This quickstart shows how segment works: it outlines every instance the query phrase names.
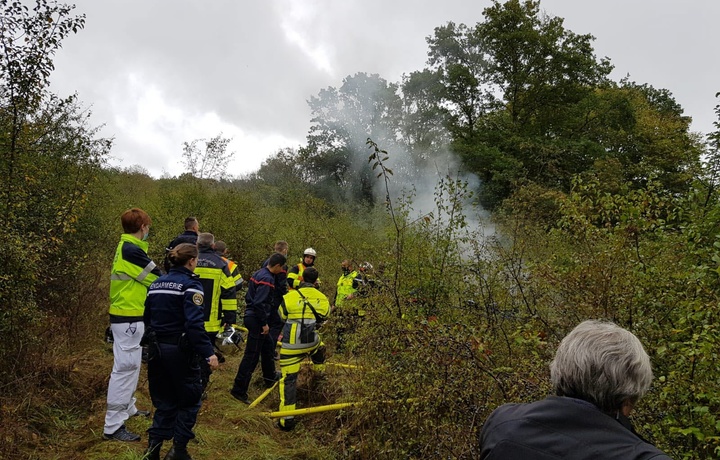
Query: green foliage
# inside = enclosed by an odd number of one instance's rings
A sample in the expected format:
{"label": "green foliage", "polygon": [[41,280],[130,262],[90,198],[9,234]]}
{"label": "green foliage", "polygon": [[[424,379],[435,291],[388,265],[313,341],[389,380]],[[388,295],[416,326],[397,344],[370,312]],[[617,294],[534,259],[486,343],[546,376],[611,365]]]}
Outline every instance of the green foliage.
{"label": "green foliage", "polygon": [[[4,179],[0,191],[0,213],[3,217],[7,237],[2,244],[3,257],[0,266],[0,295],[4,303],[0,326],[4,333],[1,342],[0,365],[7,370],[2,379],[3,383],[16,383],[32,370],[21,364],[39,355],[35,346],[39,341],[45,321],[54,312],[72,303],[76,296],[54,297],[53,292],[60,278],[77,276],[81,255],[68,250],[66,244],[88,199],[88,191],[110,148],[110,141],[97,138],[97,128],[87,126],[89,113],[80,106],[75,96],[63,99],[47,92],[49,76],[53,68],[52,59],[63,40],[83,27],[84,16],[71,16],[72,6],[38,0],[32,10],[19,2],[1,1],[3,52],[0,56],[0,153],[0,174]],[[58,334],[61,341],[70,339],[67,335]]]}
{"label": "green foliage", "polygon": [[717,217],[719,210],[716,195],[711,206],[705,206],[706,190],[697,187],[687,195],[670,194],[661,185],[652,182],[641,190],[624,183],[615,193],[609,193],[598,180],[577,180],[572,193],[561,201],[559,226],[545,235],[549,250],[539,252],[534,248],[526,263],[532,291],[541,294],[535,299],[542,322],[561,330],[585,318],[603,318],[612,320],[634,331],[641,339],[652,358],[656,381],[649,395],[641,403],[635,419],[643,432],[674,458],[715,458],[718,446],[716,413],[720,396],[716,382],[717,346],[720,335],[717,327],[718,277]]}
{"label": "green foliage", "polygon": [[482,185],[478,198],[485,207],[494,208],[514,192],[530,182],[544,188],[568,192],[574,175],[617,164],[622,167],[614,172],[625,181],[632,181],[640,188],[652,176],[673,192],[683,190],[698,167],[701,145],[689,132],[689,121],[669,91],[622,80],[618,85],[608,79],[612,67],[607,59],[597,59],[592,46],[593,36],[573,33],[564,27],[562,18],[548,16],[540,12],[540,2],[515,0],[495,3],[484,10],[485,20],[473,27],[451,23],[437,28],[428,41],[428,70],[412,73],[405,81],[404,105],[412,107],[416,97],[418,110],[409,113],[421,124],[424,117],[440,115],[451,137],[451,149],[461,157],[464,165],[481,179]]}
{"label": "green foliage", "polygon": [[[487,247],[474,246],[480,235],[470,232],[464,207],[472,195],[464,182],[447,177],[436,186],[434,211],[411,221],[412,197],[405,197],[396,204],[389,199],[385,206],[391,220],[387,234],[390,259],[385,271],[378,275],[376,288],[368,298],[362,299],[369,314],[357,322],[357,329],[348,348],[362,368],[362,378],[349,382],[344,397],[368,402],[357,408],[339,440],[347,451],[352,446],[353,458],[423,458],[445,456],[452,458],[476,458],[479,453],[477,439],[482,420],[504,399],[541,397],[547,387],[543,382],[546,372],[541,363],[547,356],[547,347],[535,332],[535,323],[526,316],[520,316],[509,304],[508,283],[489,273],[501,271],[500,264],[488,259]],[[386,183],[393,177],[384,165],[390,155],[368,139],[372,153],[368,159]],[[497,316],[499,321],[491,325],[490,318]]]}
{"label": "green foliage", "polygon": [[[340,88],[329,87],[310,100],[313,118],[307,146],[279,151],[250,177],[224,180],[228,139],[216,136],[202,153],[194,141],[184,145],[189,174],[153,180],[142,168],[102,169],[111,141],[99,138],[75,96],[63,99],[45,91],[54,53],[66,37],[84,26],[84,17],[70,17],[71,7],[39,0],[33,12],[19,3],[1,0],[4,53],[0,59],[0,171],[6,179],[0,187],[0,208],[7,226],[0,244],[0,335],[1,386],[15,405],[2,407],[0,433],[7,441],[0,455],[19,456],[24,447],[48,455],[64,442],[66,430],[88,433],[100,425],[91,416],[102,411],[108,356],[95,357],[101,368],[84,368],[78,357],[95,350],[107,321],[108,270],[121,228],[118,217],[129,207],[143,207],[153,218],[149,254],[158,262],[189,214],[198,217],[202,229],[225,241],[245,278],[257,270],[277,239],[289,241],[291,265],[309,245],[317,250],[322,289],[331,298],[340,260],[369,261],[377,267],[370,295],[358,300],[368,312],[347,335],[348,350],[331,357],[336,363],[348,358],[361,365],[359,373],[333,382],[322,398],[313,392],[302,404],[329,400],[364,402],[352,411],[303,422],[305,430],[282,440],[267,419],[233,409],[226,400],[211,401],[208,411],[231,427],[202,426],[199,443],[205,451],[237,453],[237,446],[252,446],[253,458],[469,458],[478,456],[477,436],[482,422],[498,404],[538,400],[550,392],[547,365],[559,340],[583,318],[608,318],[634,331],[647,347],[657,379],[634,417],[640,432],[676,458],[715,458],[720,452],[720,393],[717,386],[720,267],[720,203],[717,192],[719,130],[708,137],[706,166],[698,162],[704,145],[689,133],[689,120],[668,91],[626,81],[609,82],[610,63],[595,58],[590,37],[565,30],[562,19],[542,15],[537,1],[494,3],[477,26],[446,24],[429,37],[429,68],[406,76],[401,86],[362,72],[346,78]],[[393,193],[442,154],[447,142],[484,184],[478,194],[464,181],[447,174],[436,184],[433,209],[415,218],[414,192]],[[489,224],[499,230],[490,237],[472,220],[476,197],[489,206],[505,205]],[[134,449],[84,441],[92,457],[138,458]],[[316,437],[330,447],[317,448]]]}
{"label": "green foliage", "polygon": [[[365,301],[369,314],[360,321],[351,349],[364,371],[362,379],[349,383],[347,398],[373,401],[359,408],[340,442],[354,446],[358,458],[426,458],[445,453],[451,458],[472,458],[477,455],[477,436],[481,420],[503,402],[537,400],[550,392],[547,365],[559,340],[580,321],[590,318],[610,319],[638,334],[651,356],[657,381],[638,407],[633,419],[641,433],[675,458],[715,458],[718,449],[717,420],[719,395],[716,379],[719,333],[717,324],[720,263],[717,195],[708,201],[708,191],[699,181],[687,195],[671,193],[661,182],[650,180],[644,188],[618,179],[608,184],[589,174],[574,179],[572,192],[565,194],[531,185],[523,187],[497,222],[503,237],[483,239],[477,234],[464,235],[466,219],[462,215],[464,185],[447,179],[437,185],[435,210],[420,220],[408,221],[410,198],[388,206],[393,222],[388,233],[390,249],[400,248],[382,278],[381,288]],[[380,168],[389,155],[369,140],[374,153],[370,158],[386,181],[391,176]]]}
{"label": "green foliage", "polygon": [[425,167],[431,158],[442,152],[448,144],[450,139],[447,129],[446,113],[435,103],[444,90],[444,86],[436,72],[427,70],[412,72],[409,76],[405,76],[401,85],[403,109],[400,128],[401,136],[418,169]]}
{"label": "green foliage", "polygon": [[304,180],[305,176],[303,173],[304,165],[300,164],[298,154],[294,149],[288,148],[280,150],[264,161],[258,171],[250,176],[254,179],[266,185],[270,185],[279,188],[294,188]]}

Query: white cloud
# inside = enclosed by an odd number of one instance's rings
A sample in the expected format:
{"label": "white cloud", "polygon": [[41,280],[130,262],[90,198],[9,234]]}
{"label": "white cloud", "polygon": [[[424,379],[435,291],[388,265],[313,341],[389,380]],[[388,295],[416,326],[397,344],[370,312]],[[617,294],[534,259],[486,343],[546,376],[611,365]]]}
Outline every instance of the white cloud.
{"label": "white cloud", "polygon": [[252,133],[222,119],[214,111],[190,112],[171,102],[160,88],[146,81],[139,74],[128,74],[126,81],[126,87],[111,99],[112,112],[116,114],[113,123],[117,130],[116,138],[119,142],[115,147],[113,154],[118,159],[113,163],[126,168],[137,163],[155,176],[163,174],[177,175],[184,172],[182,161],[182,143],[198,139],[208,139],[222,133],[224,137],[233,139],[228,146],[228,151],[236,153],[228,167],[228,173],[237,176],[259,168],[263,160],[280,148],[298,145],[299,141],[280,134],[261,135]]}
{"label": "white cloud", "polygon": [[281,27],[287,39],[292,43],[298,47],[298,49],[314,63],[318,69],[326,73],[331,77],[336,77],[330,58],[330,43],[324,43],[314,40],[312,36],[303,32],[311,29],[314,19],[315,21],[321,12],[312,4],[308,4],[290,0],[280,0],[276,6],[276,10],[281,19],[280,21]]}
{"label": "white cloud", "polygon": [[[240,2],[233,0],[194,1],[74,0],[76,12],[88,14],[85,29],[65,40],[55,59],[56,71],[52,74],[53,90],[64,96],[74,92],[93,109],[93,124],[106,124],[103,135],[116,138],[112,154],[126,166],[139,164],[154,174],[179,171],[182,142],[223,133],[234,138],[230,148],[238,152],[232,173],[236,175],[256,169],[263,160],[278,149],[302,144],[311,122],[306,100],[328,86],[340,86],[344,77],[360,72],[377,73],[387,81],[398,82],[403,74],[422,69],[428,56],[425,38],[449,21],[473,25],[482,19],[482,11],[491,0],[393,0],[279,0]],[[629,73],[634,80],[670,90],[694,121],[693,128],[703,132],[712,131],[720,62],[711,55],[720,33],[714,22],[720,14],[719,0],[699,0],[678,5],[676,0],[609,0],[591,3],[574,0],[543,0],[540,6],[552,15],[565,18],[565,25],[573,32],[594,34],[596,54],[609,57],[616,66],[616,79]]]}

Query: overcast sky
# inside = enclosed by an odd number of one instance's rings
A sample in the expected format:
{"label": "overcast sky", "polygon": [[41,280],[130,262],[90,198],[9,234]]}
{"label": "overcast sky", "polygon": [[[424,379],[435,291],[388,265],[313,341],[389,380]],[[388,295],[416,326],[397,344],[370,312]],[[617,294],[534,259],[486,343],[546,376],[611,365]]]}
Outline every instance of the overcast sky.
{"label": "overcast sky", "polygon": [[[67,39],[56,57],[51,89],[63,96],[77,92],[81,101],[92,109],[94,124],[105,124],[102,135],[115,138],[112,164],[128,167],[138,164],[155,176],[182,174],[182,142],[222,134],[233,139],[229,148],[237,153],[227,172],[235,176],[256,170],[264,159],[284,147],[296,147],[304,142],[311,120],[306,100],[328,86],[340,87],[343,77],[359,72],[376,73],[390,82],[399,82],[402,75],[424,68],[427,57],[426,37],[448,21],[473,25],[482,20],[482,10],[490,4],[490,0],[204,0],[68,0],[77,5],[76,12],[87,14],[85,29]],[[618,80],[629,73],[632,80],[670,90],[693,121],[692,130],[706,133],[713,130],[715,95],[720,89],[719,28],[720,0],[543,0],[540,7],[548,14],[565,18],[565,27],[576,33],[595,35],[596,56],[610,58],[615,67],[613,78]]]}

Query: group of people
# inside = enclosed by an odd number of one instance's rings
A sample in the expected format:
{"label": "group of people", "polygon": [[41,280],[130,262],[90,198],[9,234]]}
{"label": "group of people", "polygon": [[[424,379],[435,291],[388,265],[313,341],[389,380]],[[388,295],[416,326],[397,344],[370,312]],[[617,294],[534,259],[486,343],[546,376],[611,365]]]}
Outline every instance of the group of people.
{"label": "group of people", "polygon": [[[250,279],[245,299],[246,303],[244,322],[248,335],[245,351],[230,393],[235,399],[250,405],[248,390],[253,372],[260,361],[265,386],[270,388],[279,380],[280,390],[280,411],[295,410],[296,398],[296,384],[301,362],[309,355],[315,370],[323,371],[325,359],[325,346],[316,330],[327,318],[330,312],[330,304],[328,298],[318,290],[319,274],[314,265],[317,254],[313,248],[306,248],[300,263],[290,268],[286,265],[288,248],[286,241],[278,241],[274,248],[275,252]],[[292,430],[296,423],[292,416],[280,418],[278,425],[282,430]],[[275,370],[275,347],[280,337],[281,343],[280,361],[281,373]]]}
{"label": "group of people", "polygon": [[[140,208],[126,210],[121,217],[123,230],[113,263],[110,288],[110,320],[113,337],[114,366],[109,381],[104,432],[105,440],[140,441],[140,436],[127,430],[125,422],[130,416],[149,416],[150,412],[137,409],[134,396],[141,366],[142,345],[149,347],[148,378],[150,394],[155,411],[144,459],[159,459],[163,441],[174,441],[164,460],[191,459],[187,449],[210,375],[221,360],[213,345],[218,332],[237,323],[237,289],[244,284],[235,265],[221,254],[227,249],[208,233],[200,233],[197,218],[186,219],[185,232],[168,245],[164,275],[147,254],[151,218]],[[505,404],[494,411],[484,425],[480,437],[481,459],[587,459],[594,458],[667,460],[668,456],[637,435],[627,417],[650,386],[652,375],[649,358],[636,335],[610,322],[584,321],[562,340],[549,370],[556,395],[531,404]],[[318,288],[319,274],[314,265],[317,254],[311,247],[305,250],[300,264],[287,268],[288,244],[279,240],[273,253],[246,283],[244,323],[249,335],[231,392],[233,397],[249,405],[248,389],[254,370],[260,362],[265,384],[270,387],[280,382],[280,412],[296,408],[296,385],[301,363],[309,355],[314,369],[323,370],[326,350],[317,330],[332,310],[329,300]],[[365,280],[348,259],[344,261],[334,304],[339,307],[360,293]],[[294,416],[281,417],[278,424],[284,431],[295,427]],[[275,348],[279,337],[281,342],[280,361],[281,373],[275,370]],[[358,308],[357,317],[365,313]]]}
{"label": "group of people", "polygon": [[[280,380],[281,398],[280,411],[295,408],[295,388],[301,360],[309,355],[319,370],[324,362],[324,346],[316,330],[330,312],[329,299],[317,289],[318,273],[313,265],[317,254],[313,248],[305,249],[301,263],[288,269],[287,263],[288,244],[284,240],[275,243],[275,251],[247,281],[243,280],[235,263],[226,257],[227,246],[209,233],[200,233],[198,219],[189,216],[185,222],[185,231],[167,245],[163,272],[147,255],[151,219],[145,211],[134,207],[121,215],[123,231],[115,256],[111,273],[110,313],[114,360],[108,388],[107,407],[103,437],[108,440],[139,441],[141,436],[126,429],[125,421],[132,416],[149,416],[150,412],[137,409],[134,396],[141,367],[143,346],[148,349],[148,380],[150,394],[155,411],[148,436],[147,460],[159,459],[163,443],[172,439],[174,443],[164,459],[190,459],[186,444],[194,437],[193,428],[212,373],[225,358],[215,344],[216,337],[237,323],[237,291],[246,283],[244,324],[248,331],[245,353],[239,366],[231,393],[237,399],[249,404],[247,392],[253,372],[260,360],[266,385],[271,386]],[[275,348],[280,336],[282,340],[280,359],[281,372],[275,371]],[[294,418],[281,419],[278,427],[287,430],[294,426]]]}

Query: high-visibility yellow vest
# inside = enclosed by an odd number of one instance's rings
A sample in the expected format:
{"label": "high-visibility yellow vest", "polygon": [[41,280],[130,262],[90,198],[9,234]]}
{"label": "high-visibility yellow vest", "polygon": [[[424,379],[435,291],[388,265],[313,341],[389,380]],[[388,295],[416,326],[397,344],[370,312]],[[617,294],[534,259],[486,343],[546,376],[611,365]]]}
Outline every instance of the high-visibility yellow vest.
{"label": "high-visibility yellow vest", "polygon": [[[111,272],[110,291],[111,304],[109,310],[110,315],[137,318],[143,316],[144,310],[144,303],[147,296],[147,289],[158,277],[156,265],[147,255],[148,243],[126,233],[122,234],[115,255]],[[125,259],[129,255],[131,260]]]}
{"label": "high-visibility yellow vest", "polygon": [[[306,286],[296,290],[292,290],[283,296],[283,301],[278,310],[279,315],[285,322],[282,341],[283,354],[301,354],[317,346],[320,342],[320,338],[315,330],[316,320],[322,320],[328,316],[330,308],[328,298],[315,288]],[[303,340],[303,326],[313,331],[312,338]]]}
{"label": "high-visibility yellow vest", "polygon": [[303,280],[302,276],[305,268],[307,267],[302,263],[297,263],[298,273],[289,270],[287,276],[288,280],[292,280],[292,285],[289,287],[296,289]]}
{"label": "high-visibility yellow vest", "polygon": [[354,279],[358,276],[358,272],[355,270],[346,275],[342,275],[339,279],[337,283],[337,290],[335,302],[336,306],[342,306],[347,296],[358,291],[353,286]]}
{"label": "high-visibility yellow vest", "polygon": [[228,258],[222,257],[223,260],[227,262],[230,273],[234,283],[236,287],[236,289],[240,289],[244,280],[243,279],[239,271],[239,269],[236,263]]}

